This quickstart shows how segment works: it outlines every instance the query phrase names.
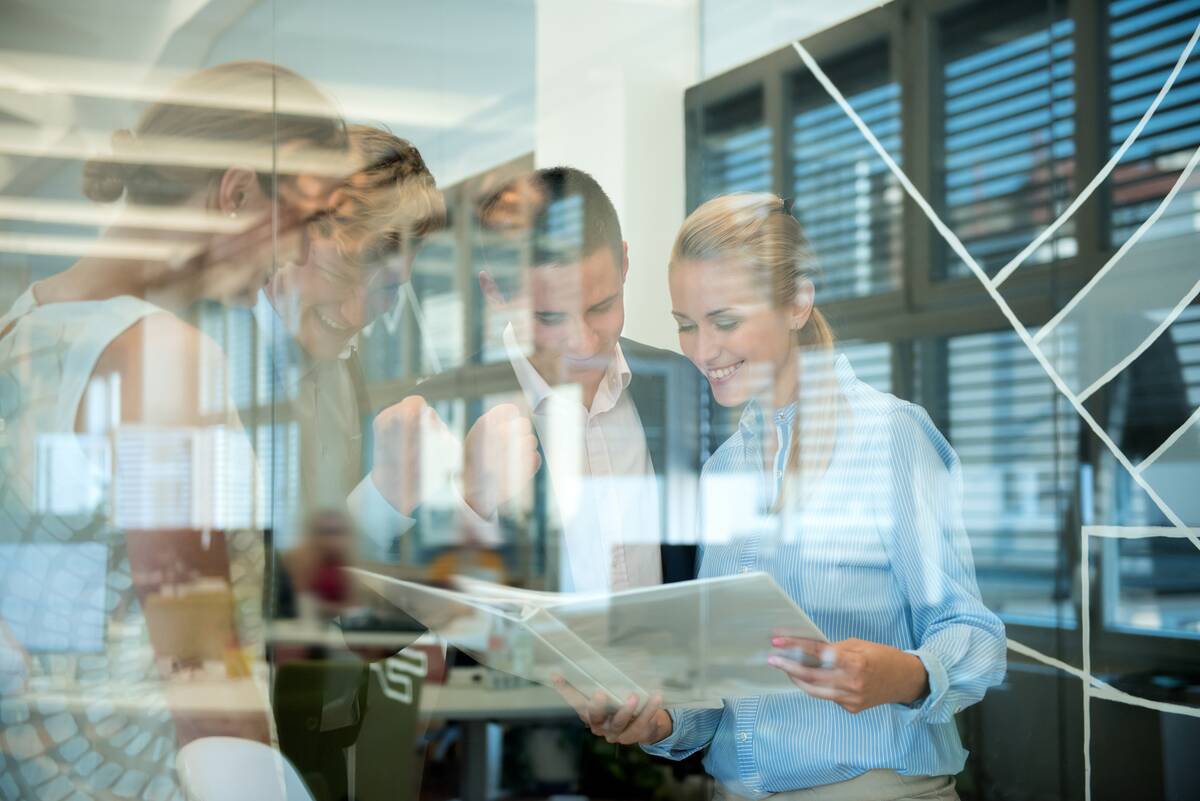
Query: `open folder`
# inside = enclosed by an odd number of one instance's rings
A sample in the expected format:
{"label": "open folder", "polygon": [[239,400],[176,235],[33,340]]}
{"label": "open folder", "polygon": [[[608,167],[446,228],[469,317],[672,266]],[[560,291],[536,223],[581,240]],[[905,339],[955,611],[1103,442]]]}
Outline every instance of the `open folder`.
{"label": "open folder", "polygon": [[767,573],[752,573],[674,583],[601,595],[579,595],[525,591],[470,579],[457,579],[457,590],[432,587],[354,568],[354,578],[483,664],[549,686],[557,675],[588,696],[599,690],[619,705],[633,692],[642,697],[659,690],[666,706],[716,707],[726,698],[797,690],[783,672],[766,664],[773,636],[788,635],[827,641],[823,633]]}

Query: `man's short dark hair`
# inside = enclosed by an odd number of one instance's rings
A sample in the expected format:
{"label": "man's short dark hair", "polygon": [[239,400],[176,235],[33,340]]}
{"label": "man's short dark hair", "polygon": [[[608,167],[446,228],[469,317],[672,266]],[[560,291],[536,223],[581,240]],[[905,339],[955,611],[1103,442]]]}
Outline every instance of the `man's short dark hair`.
{"label": "man's short dark hair", "polygon": [[520,285],[520,272],[523,268],[575,263],[603,248],[609,248],[619,268],[624,258],[623,237],[616,211],[610,199],[595,179],[584,171],[571,167],[560,166],[536,170],[511,179],[483,197],[477,207],[477,219],[484,239],[479,249],[482,259],[477,269],[487,270],[503,292],[508,293]]}

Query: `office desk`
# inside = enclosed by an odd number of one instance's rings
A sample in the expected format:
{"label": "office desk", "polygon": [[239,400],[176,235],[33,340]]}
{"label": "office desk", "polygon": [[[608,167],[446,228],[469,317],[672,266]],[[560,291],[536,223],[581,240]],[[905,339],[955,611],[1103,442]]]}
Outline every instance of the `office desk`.
{"label": "office desk", "polygon": [[483,674],[477,669],[451,671],[450,683],[443,685],[424,685],[419,711],[423,718],[452,721],[463,725],[462,801],[489,801],[488,768],[502,757],[490,748],[487,729],[489,723],[513,723],[537,721],[569,721],[578,719],[575,712],[555,690],[541,686],[524,686],[501,688],[490,688],[471,681],[469,677]]}
{"label": "office desk", "polygon": [[333,625],[296,620],[276,620],[267,625],[267,642],[272,645],[293,645],[318,646],[331,649],[358,648],[382,648],[398,650],[412,644],[421,636],[422,632],[398,631],[345,631]]}
{"label": "office desk", "polygon": [[[422,719],[452,721],[462,725],[464,753],[462,783],[463,801],[488,801],[488,765],[501,756],[488,747],[487,724],[577,719],[574,710],[552,689],[539,686],[492,688],[469,680],[477,671],[467,668],[447,685],[427,683],[422,687],[418,714]],[[197,678],[139,684],[111,682],[103,685],[31,688],[27,693],[6,695],[0,702],[0,706],[11,704],[53,704],[74,712],[82,713],[103,703],[119,713],[130,715],[160,708],[164,699],[173,713],[181,715],[225,717],[267,709],[266,681],[247,678],[232,679]]]}

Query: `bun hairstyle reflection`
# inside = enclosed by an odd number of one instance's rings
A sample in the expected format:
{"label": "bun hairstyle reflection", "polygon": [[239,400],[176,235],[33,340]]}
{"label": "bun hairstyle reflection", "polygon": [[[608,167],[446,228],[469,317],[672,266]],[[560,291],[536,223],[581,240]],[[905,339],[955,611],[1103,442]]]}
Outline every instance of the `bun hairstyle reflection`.
{"label": "bun hairstyle reflection", "polygon": [[[164,98],[148,106],[133,129],[120,129],[112,136],[112,154],[88,160],[83,167],[83,194],[102,204],[125,198],[139,204],[166,206],[183,204],[198,191],[211,186],[233,165],[199,166],[172,162],[165,144],[203,149],[207,145],[242,146],[267,152],[279,145],[299,141],[335,152],[346,150],[347,138],[344,125],[331,102],[313,84],[289,69],[263,61],[235,61],[204,69],[180,79],[169,88]],[[272,194],[274,176],[260,171],[258,179],[265,193]]]}
{"label": "bun hairstyle reflection", "polygon": [[[715,197],[697,208],[684,222],[674,242],[669,263],[670,270],[687,261],[716,262],[730,269],[750,270],[755,285],[768,288],[775,307],[791,306],[804,282],[815,282],[820,273],[815,256],[801,225],[791,212],[791,202],[770,193],[736,193]],[[840,395],[833,367],[835,338],[831,326],[815,304],[805,324],[794,333],[800,365],[796,398],[798,408],[788,465],[788,477],[775,510],[779,510],[792,497],[800,498],[828,466],[832,454]],[[788,486],[800,483],[800,493],[788,492]]]}

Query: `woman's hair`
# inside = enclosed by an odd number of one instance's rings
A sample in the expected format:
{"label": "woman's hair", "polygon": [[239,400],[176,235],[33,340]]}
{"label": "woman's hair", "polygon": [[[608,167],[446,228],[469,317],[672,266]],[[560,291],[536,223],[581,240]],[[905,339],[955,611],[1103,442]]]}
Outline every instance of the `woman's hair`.
{"label": "woman's hair", "polygon": [[340,188],[346,201],[321,221],[321,233],[334,239],[345,254],[353,252],[356,245],[379,238],[392,239],[401,245],[440,230],[445,224],[447,216],[444,199],[418,149],[409,142],[379,128],[357,124],[348,126],[349,144],[359,166]]}
{"label": "woman's hair", "polygon": [[279,146],[299,142],[335,157],[346,154],[346,128],[331,102],[310,82],[286,68],[263,61],[236,61],[201,70],[174,82],[164,98],[148,106],[134,128],[119,130],[112,136],[113,155],[90,160],[83,166],[84,195],[97,202],[114,202],[123,196],[138,204],[165,206],[181,204],[197,191],[212,185],[231,167],[248,163],[256,169],[263,191],[271,196],[273,155]]}
{"label": "woman's hair", "polygon": [[[771,193],[732,193],[708,200],[688,216],[675,239],[669,262],[670,270],[687,261],[717,262],[729,269],[747,270],[756,286],[766,287],[776,308],[793,304],[804,282],[813,282],[820,275],[815,256],[799,222],[791,213],[790,203]],[[827,468],[831,456],[836,428],[838,393],[833,367],[834,333],[821,311],[814,304],[806,324],[794,334],[798,361],[797,416],[793,429],[788,468],[789,478],[806,487]],[[783,507],[785,492],[781,492],[777,509]]]}

